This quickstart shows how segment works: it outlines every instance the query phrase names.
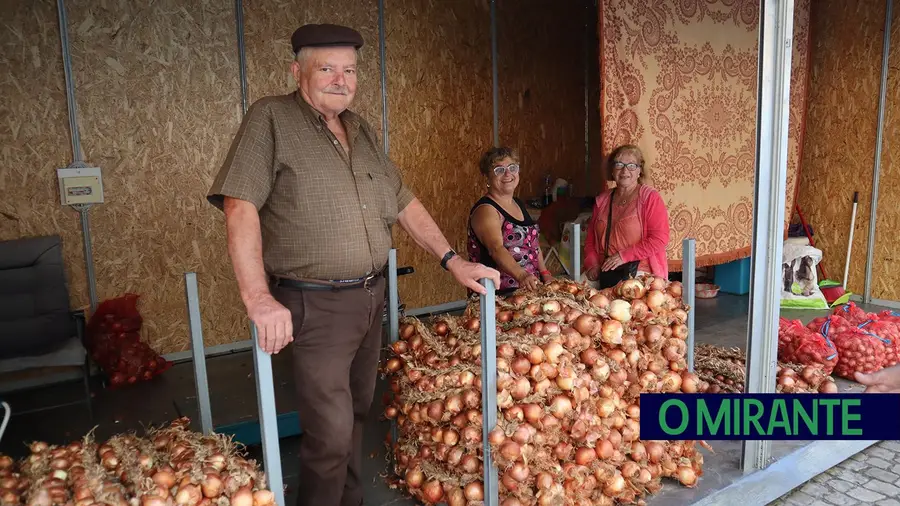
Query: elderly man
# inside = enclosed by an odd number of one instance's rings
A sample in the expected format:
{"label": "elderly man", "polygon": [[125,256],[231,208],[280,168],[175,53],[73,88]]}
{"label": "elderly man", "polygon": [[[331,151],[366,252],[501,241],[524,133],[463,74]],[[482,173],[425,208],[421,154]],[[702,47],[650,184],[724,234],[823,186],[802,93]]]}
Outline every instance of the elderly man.
{"label": "elderly man", "polygon": [[269,353],[277,353],[291,342],[299,418],[304,430],[300,449],[299,506],[357,506],[362,503],[361,473],[363,424],[373,399],[381,341],[387,255],[392,243],[391,226],[397,221],[419,246],[432,253],[459,283],[483,294],[479,279],[490,278],[499,286],[499,273],[482,265],[468,262],[455,253],[431,217],[402,181],[397,169],[380,148],[373,128],[362,118],[348,109],[357,90],[357,51],[364,43],[359,33],[349,28],[333,25],[304,25],[291,36],[295,59],[290,67],[299,89],[291,94],[261,98],[249,108],[207,199],[225,213],[229,252],[243,302],[258,331],[260,346]]}

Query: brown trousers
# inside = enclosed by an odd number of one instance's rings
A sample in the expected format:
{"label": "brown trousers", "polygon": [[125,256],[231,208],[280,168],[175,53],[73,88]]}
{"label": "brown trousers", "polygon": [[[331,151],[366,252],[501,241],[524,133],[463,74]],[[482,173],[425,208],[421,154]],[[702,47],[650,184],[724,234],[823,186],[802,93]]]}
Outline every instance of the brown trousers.
{"label": "brown trousers", "polygon": [[385,294],[385,281],[382,276],[369,288],[353,288],[336,291],[304,290],[282,287],[272,287],[273,296],[292,312],[294,339],[292,346],[294,375],[299,419],[302,430],[299,454],[299,485],[297,506],[359,506],[363,500],[362,477],[362,440],[366,418],[373,400],[380,351]]}

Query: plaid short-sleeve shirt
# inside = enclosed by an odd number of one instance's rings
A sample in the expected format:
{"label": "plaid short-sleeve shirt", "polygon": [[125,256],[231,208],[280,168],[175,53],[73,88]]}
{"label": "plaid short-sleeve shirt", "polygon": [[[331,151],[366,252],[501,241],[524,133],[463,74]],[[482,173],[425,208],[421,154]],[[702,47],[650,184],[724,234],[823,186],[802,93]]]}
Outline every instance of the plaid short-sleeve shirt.
{"label": "plaid short-sleeve shirt", "polygon": [[252,202],[259,212],[264,266],[268,274],[287,278],[336,280],[359,278],[384,267],[392,241],[391,229],[399,214],[415,197],[402,182],[398,169],[382,151],[374,131],[362,117],[348,110],[341,114],[350,146],[349,156],[327,125],[323,117],[307,104],[298,91],[287,95],[266,97],[257,101],[249,108],[207,197],[210,203],[222,210],[225,196]]}

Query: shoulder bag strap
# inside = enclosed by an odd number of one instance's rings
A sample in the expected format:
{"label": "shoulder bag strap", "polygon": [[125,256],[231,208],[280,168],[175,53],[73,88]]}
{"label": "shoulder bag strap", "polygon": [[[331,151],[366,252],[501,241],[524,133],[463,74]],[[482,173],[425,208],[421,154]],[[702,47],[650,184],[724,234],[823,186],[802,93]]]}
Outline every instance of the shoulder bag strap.
{"label": "shoulder bag strap", "polygon": [[610,197],[608,218],[607,222],[605,240],[604,257],[608,257],[609,242],[610,238],[611,230],[612,212],[613,208],[613,201],[616,189],[613,189]]}

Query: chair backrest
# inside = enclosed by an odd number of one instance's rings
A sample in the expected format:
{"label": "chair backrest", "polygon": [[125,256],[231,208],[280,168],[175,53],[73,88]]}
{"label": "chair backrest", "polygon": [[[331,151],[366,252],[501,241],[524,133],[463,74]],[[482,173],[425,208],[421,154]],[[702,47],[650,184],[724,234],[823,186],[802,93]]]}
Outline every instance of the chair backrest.
{"label": "chair backrest", "polygon": [[5,359],[18,357],[42,355],[57,350],[76,334],[74,322],[70,314],[69,296],[62,253],[61,238],[57,235],[0,241],[0,358]]}

